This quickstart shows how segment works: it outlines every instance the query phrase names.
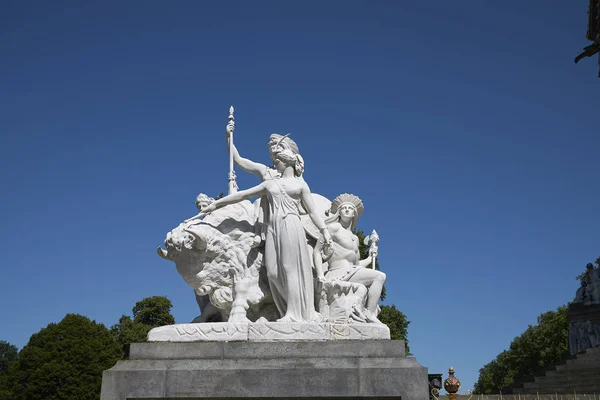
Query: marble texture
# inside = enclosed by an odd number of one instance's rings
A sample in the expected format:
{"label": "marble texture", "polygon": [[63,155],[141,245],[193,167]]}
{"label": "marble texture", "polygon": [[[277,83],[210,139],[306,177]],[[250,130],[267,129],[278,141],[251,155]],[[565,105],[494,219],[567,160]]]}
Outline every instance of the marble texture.
{"label": "marble texture", "polygon": [[329,215],[325,220],[326,225],[332,236],[332,240],[328,242],[323,235],[318,239],[313,252],[313,262],[320,284],[316,290],[319,297],[319,310],[329,322],[350,322],[350,321],[379,323],[377,316],[379,310],[378,304],[386,277],[385,273],[375,269],[376,260],[378,249],[379,236],[374,229],[370,236],[365,237],[365,244],[370,244],[368,257],[361,261],[359,250],[359,239],[353,232],[364,209],[361,199],[356,195],[344,193],[338,196],[333,200]]}
{"label": "marble texture", "polygon": [[224,207],[237,204],[245,200],[261,196],[267,200],[268,208],[267,230],[264,245],[264,263],[272,297],[279,312],[281,322],[318,322],[322,318],[316,311],[314,304],[314,292],[311,255],[307,246],[306,232],[300,215],[302,210],[306,211],[312,221],[324,236],[326,241],[331,241],[331,236],[313,201],[311,190],[302,176],[304,169],[304,159],[289,146],[285,144],[285,139],[290,139],[285,136],[277,140],[272,151],[274,163],[279,177],[266,180],[256,186],[230,194],[212,203],[203,209],[199,217],[207,216],[214,211]]}
{"label": "marble texture", "polygon": [[[287,135],[271,134],[267,143],[271,164],[267,165],[242,157],[233,142],[234,120],[231,107],[226,132],[230,158],[230,194],[215,199],[205,194],[198,195],[195,202],[199,213],[185,221],[167,234],[163,248],[156,249],[160,257],[175,263],[178,272],[193,289],[201,314],[192,319],[192,323],[225,322],[235,324],[253,321],[276,322],[283,324],[278,327],[267,325],[248,325],[248,335],[259,338],[267,328],[273,337],[324,337],[317,325],[303,325],[301,333],[289,331],[296,328],[296,323],[318,323],[341,324],[378,323],[379,301],[386,275],[375,269],[379,238],[375,230],[365,238],[370,254],[363,260],[359,259],[358,238],[353,232],[364,209],[363,203],[356,195],[344,193],[331,200],[312,192],[303,176],[305,164],[297,143]],[[178,333],[178,337],[205,337],[208,333],[216,340],[227,340],[244,334],[229,327],[219,333],[212,327],[188,327]],[[235,166],[258,177],[261,183],[241,191],[235,182]],[[354,328],[348,328],[349,335],[362,335]]]}
{"label": "marble texture", "polygon": [[388,326],[377,323],[358,323],[354,324],[340,323],[289,323],[279,322],[233,323],[224,322],[220,323],[197,323],[169,325],[152,329],[148,335],[148,341],[153,342],[203,342],[266,341],[321,341],[344,340],[381,340],[390,339],[390,332]]}

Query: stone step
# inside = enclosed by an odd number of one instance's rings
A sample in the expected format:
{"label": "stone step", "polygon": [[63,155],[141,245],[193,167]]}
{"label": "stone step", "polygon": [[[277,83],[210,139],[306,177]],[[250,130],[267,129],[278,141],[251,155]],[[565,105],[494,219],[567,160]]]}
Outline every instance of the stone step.
{"label": "stone step", "polygon": [[596,369],[590,370],[582,368],[580,369],[570,369],[555,371],[547,371],[545,376],[540,377],[536,377],[536,379],[544,379],[542,380],[551,379],[555,379],[563,377],[587,377],[600,376],[600,369]]}
{"label": "stone step", "polygon": [[555,376],[537,377],[534,382],[529,382],[526,384],[539,386],[551,384],[552,385],[557,384],[580,383],[585,384],[591,382],[596,382],[600,383],[600,375],[599,371],[594,373],[585,373],[567,374],[559,376]]}
{"label": "stone step", "polygon": [[600,354],[600,347],[595,347],[597,348],[588,348],[585,353],[586,354]]}
{"label": "stone step", "polygon": [[533,382],[528,382],[524,385],[559,385],[575,383],[584,385],[589,384],[595,383],[600,384],[600,374],[593,375],[589,375],[581,376],[576,375],[557,377],[541,377],[537,379]]}
{"label": "stone step", "polygon": [[539,392],[550,393],[554,392],[561,393],[571,393],[574,391],[581,393],[587,392],[590,393],[600,393],[600,382],[597,380],[574,380],[570,382],[542,383],[526,383],[524,388],[518,390],[520,391],[525,390],[531,390]]}
{"label": "stone step", "polygon": [[600,348],[592,348],[590,349],[589,349],[583,353],[580,353],[575,356],[576,357],[596,357],[600,356]]}
{"label": "stone step", "polygon": [[575,363],[583,361],[594,360],[600,360],[600,354],[584,354],[574,359],[568,360],[567,363]]}
{"label": "stone step", "polygon": [[583,355],[581,356],[567,360],[565,364],[566,365],[570,364],[574,364],[584,362],[589,362],[591,361],[600,362],[600,355]]}
{"label": "stone step", "polygon": [[575,370],[551,371],[546,374],[546,376],[542,376],[536,377],[536,379],[549,380],[565,377],[577,378],[578,377],[584,378],[585,377],[591,377],[600,376],[600,370],[596,369],[592,370],[584,369],[577,369]]}
{"label": "stone step", "polygon": [[587,356],[583,357],[579,357],[575,359],[567,360],[566,364],[564,365],[569,365],[594,362],[600,362],[600,356]]}
{"label": "stone step", "polygon": [[[520,389],[513,394],[530,395],[535,395],[539,393],[540,397],[545,394],[552,395],[572,395],[575,391],[578,400],[593,400],[594,393],[598,397],[600,393],[600,386],[593,389],[586,389],[582,390],[569,388],[555,388],[535,389],[537,388]],[[585,394],[589,394],[586,399]],[[564,399],[568,397],[563,397]]]}
{"label": "stone step", "polygon": [[529,384],[529,385],[534,384],[549,384],[571,382],[577,381],[583,383],[592,382],[596,382],[600,385],[600,373],[577,373],[573,374],[567,374],[559,376],[536,377],[535,381],[526,382],[524,385]]}
{"label": "stone step", "polygon": [[560,384],[529,386],[524,388],[516,389],[514,393],[534,392],[545,393],[573,393],[574,391],[578,393],[596,393],[600,394],[600,383],[596,382],[587,382],[589,383]]}
{"label": "stone step", "polygon": [[571,370],[571,369],[575,370],[579,369],[600,370],[600,361],[585,362],[581,361],[579,363],[573,364],[567,364],[555,367],[555,371]]}

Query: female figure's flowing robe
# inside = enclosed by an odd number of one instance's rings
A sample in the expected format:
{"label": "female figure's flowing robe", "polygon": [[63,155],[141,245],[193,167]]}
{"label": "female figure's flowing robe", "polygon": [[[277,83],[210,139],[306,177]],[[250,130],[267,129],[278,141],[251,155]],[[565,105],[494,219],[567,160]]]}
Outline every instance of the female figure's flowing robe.
{"label": "female figure's flowing robe", "polygon": [[267,188],[267,194],[269,206],[268,226],[265,244],[265,264],[273,299],[282,317],[280,321],[289,322],[311,322],[320,320],[320,314],[315,311],[314,300],[314,290],[312,269],[305,231],[299,213],[301,201],[301,192],[292,190],[286,191],[284,179],[272,179]]}

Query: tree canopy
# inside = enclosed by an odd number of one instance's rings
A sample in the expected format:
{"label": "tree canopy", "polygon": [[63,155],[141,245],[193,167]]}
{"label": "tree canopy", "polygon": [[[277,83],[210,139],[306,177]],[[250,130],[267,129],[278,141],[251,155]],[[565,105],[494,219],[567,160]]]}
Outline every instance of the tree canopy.
{"label": "tree canopy", "polygon": [[0,375],[3,375],[7,373],[10,366],[13,362],[17,360],[18,355],[18,351],[17,347],[5,341],[0,341]]}
{"label": "tree canopy", "polygon": [[474,394],[496,394],[503,388],[514,384],[515,380],[524,378],[549,368],[567,357],[569,353],[568,344],[568,330],[567,307],[562,305],[555,311],[549,311],[542,314],[537,318],[537,325],[530,326],[519,336],[512,341],[508,350],[502,352],[492,361],[480,369],[479,380],[475,383]]}
{"label": "tree canopy", "polygon": [[122,315],[118,323],[112,326],[111,330],[116,342],[122,346],[123,350],[123,357],[128,357],[128,344],[135,343],[146,342],[148,332],[153,328],[161,326],[174,324],[175,320],[170,311],[172,304],[168,298],[163,296],[152,296],[138,301],[132,309],[133,319],[127,315]]}
{"label": "tree canopy", "polygon": [[175,320],[170,311],[172,307],[171,301],[166,296],[152,296],[141,300],[136,303],[132,310],[135,323],[139,323],[155,327],[174,324]]}
{"label": "tree canopy", "polygon": [[115,342],[110,332],[105,326],[80,315],[68,314],[58,323],[52,323],[31,336],[29,341],[20,352],[17,359],[9,371],[7,389],[10,393],[10,400],[99,399],[102,375],[103,371],[112,367],[121,356],[120,347]]}
{"label": "tree canopy", "polygon": [[118,322],[109,331],[105,326],[80,315],[68,314],[58,323],[52,323],[38,332],[32,335],[28,343],[17,356],[16,347],[0,340],[0,400],[75,399],[99,399],[103,371],[112,367],[121,358],[128,355],[128,347],[124,352],[123,345],[136,342],[145,342],[148,331],[154,327],[175,323],[170,311],[172,304],[166,297],[155,296],[140,300],[133,308],[133,318],[123,315]]}
{"label": "tree canopy", "polygon": [[8,399],[12,398],[11,393],[8,389],[8,377],[9,369],[15,362],[18,358],[18,351],[17,347],[5,341],[0,341],[0,400]]}
{"label": "tree canopy", "polygon": [[377,318],[389,327],[392,340],[405,340],[405,346],[406,354],[410,356],[410,349],[408,343],[409,342],[407,337],[408,331],[408,327],[410,323],[407,319],[406,315],[397,309],[395,305],[388,306],[386,305],[380,305],[381,311]]}

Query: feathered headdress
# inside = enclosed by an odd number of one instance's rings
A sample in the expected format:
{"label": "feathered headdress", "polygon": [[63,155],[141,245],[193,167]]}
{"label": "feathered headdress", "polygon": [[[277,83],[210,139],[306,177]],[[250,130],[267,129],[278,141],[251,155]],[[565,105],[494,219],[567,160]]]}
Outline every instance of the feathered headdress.
{"label": "feathered headdress", "polygon": [[344,193],[336,197],[332,202],[330,212],[337,216],[338,211],[341,206],[345,204],[348,204],[354,207],[356,211],[352,224],[352,229],[356,228],[357,220],[362,214],[364,210],[364,206],[361,199],[357,196],[352,194]]}

